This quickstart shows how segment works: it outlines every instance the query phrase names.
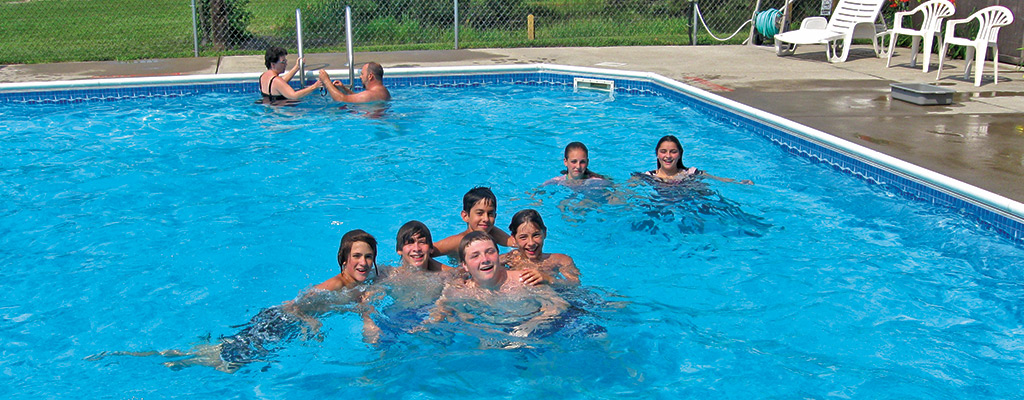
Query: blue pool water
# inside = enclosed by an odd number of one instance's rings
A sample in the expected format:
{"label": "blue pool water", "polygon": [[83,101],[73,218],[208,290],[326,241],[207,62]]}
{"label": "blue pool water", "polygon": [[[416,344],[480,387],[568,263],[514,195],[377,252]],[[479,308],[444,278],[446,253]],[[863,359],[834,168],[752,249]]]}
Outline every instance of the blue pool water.
{"label": "blue pool water", "polygon": [[[379,398],[567,397],[572,398],[826,398],[1012,398],[1024,390],[1024,252],[1019,246],[953,211],[913,201],[820,163],[793,155],[768,140],[663,97],[574,92],[565,88],[485,85],[473,88],[399,88],[389,109],[341,108],[316,97],[296,107],[272,108],[252,104],[254,95],[219,94],[63,105],[0,106],[0,350],[0,398],[285,398],[372,395]],[[342,233],[359,227],[380,240],[378,263],[394,265],[394,232],[409,219],[422,220],[438,239],[465,229],[458,216],[463,192],[476,185],[491,186],[499,199],[497,225],[504,228],[517,209],[538,208],[549,228],[546,250],[570,254],[582,272],[583,289],[569,293],[583,316],[517,350],[480,347],[482,333],[454,324],[438,332],[415,335],[396,333],[391,341],[375,346],[362,343],[359,316],[343,312],[324,316],[321,340],[294,339],[275,348],[268,361],[249,364],[233,375],[202,367],[170,370],[160,357],[92,356],[106,352],[182,349],[235,333],[253,316],[338,273],[336,250]],[[685,147],[685,162],[719,176],[752,179],[754,187],[710,182],[705,186],[666,190],[630,180],[630,173],[654,168],[653,145],[664,134],[678,135]],[[614,191],[591,193],[538,185],[561,171],[561,148],[576,139],[590,146],[591,169],[614,178]]]}

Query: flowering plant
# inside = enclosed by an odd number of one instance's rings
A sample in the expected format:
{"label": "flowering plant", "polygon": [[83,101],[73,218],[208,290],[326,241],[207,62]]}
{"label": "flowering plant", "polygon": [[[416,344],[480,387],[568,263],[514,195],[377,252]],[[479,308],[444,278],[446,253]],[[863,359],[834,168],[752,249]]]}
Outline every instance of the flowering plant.
{"label": "flowering plant", "polygon": [[[894,11],[908,11],[911,7],[911,0],[888,0],[888,8]],[[922,0],[915,0],[918,4],[922,2]],[[949,0],[949,1],[955,5],[955,0]]]}

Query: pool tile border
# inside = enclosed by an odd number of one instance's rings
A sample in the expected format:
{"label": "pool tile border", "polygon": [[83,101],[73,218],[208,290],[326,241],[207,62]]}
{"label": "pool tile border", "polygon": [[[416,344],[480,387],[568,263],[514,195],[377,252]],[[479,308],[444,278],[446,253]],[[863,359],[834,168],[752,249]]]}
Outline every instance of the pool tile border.
{"label": "pool tile border", "polygon": [[[872,154],[862,155],[807,137],[801,132],[810,129],[777,117],[770,121],[750,109],[715,95],[654,74],[539,64],[523,66],[476,68],[399,69],[384,80],[389,87],[427,86],[436,87],[453,87],[492,84],[518,84],[544,86],[572,86],[574,77],[609,79],[615,81],[615,92],[665,96],[684,103],[718,120],[757,134],[784,148],[788,152],[828,164],[838,170],[890,189],[907,197],[957,211],[1019,244],[1024,244],[1024,216],[1011,213],[973,198],[997,196],[959,182],[954,182],[985,195],[959,194],[942,186],[889,167],[871,158]],[[156,97],[179,97],[211,92],[230,93],[255,93],[258,89],[255,79],[259,74],[235,74],[233,81],[197,84],[196,80],[175,79],[171,82],[137,80],[117,80],[25,85],[0,85],[0,104],[60,104]],[[213,82],[214,78],[206,77],[203,82]],[[997,197],[997,202],[1010,201]]]}

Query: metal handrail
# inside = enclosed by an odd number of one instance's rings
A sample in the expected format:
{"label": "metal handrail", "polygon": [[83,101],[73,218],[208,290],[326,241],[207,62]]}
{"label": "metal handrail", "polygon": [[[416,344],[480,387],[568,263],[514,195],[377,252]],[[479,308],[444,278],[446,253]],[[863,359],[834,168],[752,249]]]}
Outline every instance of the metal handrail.
{"label": "metal handrail", "polygon": [[306,82],[306,76],[304,68],[304,60],[303,44],[302,31],[301,14],[301,10],[297,8],[296,11],[297,44],[298,53],[298,57],[303,60],[303,62],[300,62],[300,86],[305,86]]}
{"label": "metal handrail", "polygon": [[352,43],[351,14],[351,6],[345,6],[345,19],[346,39],[346,43],[349,72],[349,80],[350,88],[354,88],[354,61]]}

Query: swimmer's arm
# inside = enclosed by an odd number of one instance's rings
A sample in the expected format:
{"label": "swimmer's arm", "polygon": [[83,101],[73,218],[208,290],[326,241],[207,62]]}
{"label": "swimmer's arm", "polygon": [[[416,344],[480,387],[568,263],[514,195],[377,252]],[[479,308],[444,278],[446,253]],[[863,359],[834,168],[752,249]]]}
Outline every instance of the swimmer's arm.
{"label": "swimmer's arm", "polygon": [[377,343],[379,339],[381,330],[372,318],[371,315],[375,313],[375,309],[370,301],[373,293],[367,292],[361,297],[359,311],[363,324],[363,330],[364,342],[369,343]]}
{"label": "swimmer's arm", "polygon": [[326,71],[320,69],[319,76],[319,83],[323,85],[334,101],[343,102],[349,102],[349,96],[352,92],[350,91],[342,85],[336,85],[331,81],[329,76]]}
{"label": "swimmer's arm", "polygon": [[456,248],[463,235],[461,234],[457,234],[444,239],[440,241],[434,243],[434,247],[437,251],[438,256],[450,255],[455,253]]}
{"label": "swimmer's arm", "polygon": [[571,257],[563,254],[557,254],[560,265],[559,268],[559,272],[563,278],[556,280],[556,283],[576,286],[580,284],[580,278],[581,274]]}
{"label": "swimmer's arm", "polygon": [[[328,92],[333,100],[339,102],[352,102],[350,98],[351,95],[345,93],[340,89],[338,85],[334,85],[333,83],[325,83],[321,82]],[[341,86],[343,88],[345,87]]]}
{"label": "swimmer's arm", "polygon": [[514,239],[508,234],[502,230],[496,227],[492,227],[489,233],[495,243],[501,246],[508,247],[516,247]]}
{"label": "swimmer's arm", "polygon": [[289,99],[299,99],[311,93],[321,86],[321,82],[318,81],[311,85],[297,91],[293,90],[291,86],[282,80],[274,80],[273,85],[281,95]]}
{"label": "swimmer's arm", "polygon": [[737,181],[737,180],[729,178],[725,178],[712,175],[704,171],[700,176],[709,178],[728,183],[735,183],[747,185],[753,185],[753,182],[751,180],[747,179]]}
{"label": "swimmer's arm", "polygon": [[350,87],[345,85],[339,80],[336,80],[332,82],[335,88],[336,87],[337,88],[346,95],[354,95],[355,93],[356,92],[352,91]]}
{"label": "swimmer's arm", "polygon": [[542,324],[551,321],[563,312],[568,308],[568,303],[549,288],[543,288],[543,296],[549,300],[541,308],[541,313],[516,327],[512,333],[513,336],[524,337],[528,336]]}
{"label": "swimmer's arm", "polygon": [[526,269],[522,270],[518,278],[523,284],[530,286],[535,286],[543,284],[548,284],[553,282],[553,277],[542,272],[536,269]]}
{"label": "swimmer's arm", "polygon": [[303,297],[295,301],[290,301],[283,304],[281,308],[282,310],[295,316],[304,322],[306,326],[302,328],[303,332],[306,336],[315,335],[317,334],[322,326],[322,323],[315,317],[309,314],[311,312],[315,312],[311,302],[307,301],[306,296]]}
{"label": "swimmer's arm", "polygon": [[281,77],[285,82],[289,82],[298,71],[302,65],[304,59],[300,57],[297,60],[294,66],[287,72]]}
{"label": "swimmer's arm", "polygon": [[429,312],[428,316],[422,321],[420,325],[409,330],[410,333],[422,332],[427,330],[426,325],[430,325],[438,323],[444,320],[451,311],[446,305],[446,301],[445,294],[447,293],[447,289],[435,303],[434,307]]}
{"label": "swimmer's arm", "polygon": [[511,263],[514,257],[515,250],[508,252],[500,255],[499,259],[499,263],[507,267],[511,268]]}

